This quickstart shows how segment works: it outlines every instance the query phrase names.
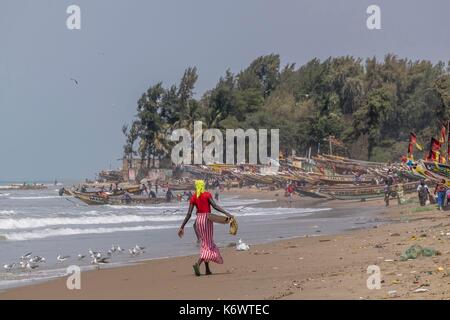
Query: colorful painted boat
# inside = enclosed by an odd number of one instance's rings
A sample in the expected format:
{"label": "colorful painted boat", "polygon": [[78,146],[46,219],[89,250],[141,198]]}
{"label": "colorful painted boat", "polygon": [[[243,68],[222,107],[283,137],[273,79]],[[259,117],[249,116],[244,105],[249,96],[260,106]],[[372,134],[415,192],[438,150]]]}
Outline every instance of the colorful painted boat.
{"label": "colorful painted boat", "polygon": [[95,195],[78,193],[74,196],[81,201],[89,205],[152,205],[161,203],[166,202],[166,198],[150,198],[146,196],[138,196],[132,197],[126,200],[121,196],[117,196],[111,197],[109,196]]}

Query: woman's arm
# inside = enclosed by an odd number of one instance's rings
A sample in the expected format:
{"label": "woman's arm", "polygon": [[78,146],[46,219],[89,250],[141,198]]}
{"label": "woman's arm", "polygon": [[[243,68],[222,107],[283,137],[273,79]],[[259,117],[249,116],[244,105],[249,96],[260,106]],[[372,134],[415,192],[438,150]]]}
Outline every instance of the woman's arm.
{"label": "woman's arm", "polygon": [[178,236],[181,238],[184,234],[184,227],[186,224],[190,219],[192,215],[192,213],[194,206],[193,204],[190,204],[187,214],[179,230],[178,231]]}
{"label": "woman's arm", "polygon": [[216,210],[224,214],[229,218],[233,218],[234,216],[229,213],[215,202],[213,198],[209,198],[209,202],[212,207]]}

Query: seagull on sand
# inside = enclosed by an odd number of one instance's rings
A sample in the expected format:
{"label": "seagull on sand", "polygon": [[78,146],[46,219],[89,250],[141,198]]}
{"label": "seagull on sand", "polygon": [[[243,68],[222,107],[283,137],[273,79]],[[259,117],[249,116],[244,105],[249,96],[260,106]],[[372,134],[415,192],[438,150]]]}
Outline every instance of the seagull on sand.
{"label": "seagull on sand", "polygon": [[31,257],[32,253],[33,252],[30,252],[20,257],[21,260],[26,260]]}
{"label": "seagull on sand", "polygon": [[11,263],[13,264],[6,264],[2,267],[7,271],[11,271],[16,265],[16,263]]}
{"label": "seagull on sand", "polygon": [[140,246],[136,244],[135,247],[136,250],[144,252],[145,247]]}
{"label": "seagull on sand", "polygon": [[132,248],[128,250],[131,256],[135,256],[140,254],[141,252],[135,248]]}
{"label": "seagull on sand", "polygon": [[83,260],[85,257],[86,256],[82,254],[78,254],[78,260]]}
{"label": "seagull on sand", "polygon": [[117,249],[118,248],[114,245],[113,244],[110,250],[111,252],[115,252]]}
{"label": "seagull on sand", "polygon": [[104,264],[109,263],[109,257],[97,258],[95,257],[91,262],[91,264]]}
{"label": "seagull on sand", "polygon": [[99,258],[101,257],[101,253],[99,252],[93,251],[90,249],[89,248],[88,252],[91,257],[92,258],[96,257]]}
{"label": "seagull on sand", "polygon": [[35,256],[31,258],[30,257],[29,262],[33,264],[34,263],[42,263],[46,262],[46,259],[43,257],[37,256]]}
{"label": "seagull on sand", "polygon": [[123,249],[118,245],[117,248],[118,253],[119,252],[123,252],[125,250]]}
{"label": "seagull on sand", "polygon": [[60,262],[62,262],[70,258],[70,256],[61,256],[59,253],[57,256],[57,260]]}
{"label": "seagull on sand", "polygon": [[27,261],[25,268],[30,271],[39,267],[39,265],[28,262]]}

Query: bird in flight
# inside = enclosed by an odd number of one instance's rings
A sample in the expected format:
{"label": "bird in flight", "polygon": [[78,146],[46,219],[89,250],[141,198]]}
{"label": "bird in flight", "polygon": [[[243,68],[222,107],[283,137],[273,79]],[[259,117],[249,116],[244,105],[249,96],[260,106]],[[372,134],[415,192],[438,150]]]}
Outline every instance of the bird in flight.
{"label": "bird in flight", "polygon": [[76,85],[78,85],[78,81],[76,79],[72,78],[70,78],[70,80],[75,82]]}

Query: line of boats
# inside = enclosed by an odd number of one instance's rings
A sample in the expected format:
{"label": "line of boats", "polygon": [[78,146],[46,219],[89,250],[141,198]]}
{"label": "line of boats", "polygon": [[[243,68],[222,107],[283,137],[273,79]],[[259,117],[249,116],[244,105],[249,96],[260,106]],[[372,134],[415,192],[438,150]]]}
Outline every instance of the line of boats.
{"label": "line of boats", "polygon": [[185,169],[194,175],[202,178],[206,177],[228,181],[238,180],[240,185],[252,185],[272,187],[282,187],[293,184],[296,192],[304,196],[327,199],[348,200],[367,200],[385,198],[385,182],[390,174],[393,178],[393,183],[390,187],[390,191],[393,196],[401,192],[406,194],[416,192],[418,180],[425,179],[430,187],[443,178],[450,182],[450,166],[431,162],[419,161],[412,163],[382,163],[358,160],[330,155],[320,155],[310,158],[292,157],[280,160],[280,166],[271,172],[258,165],[244,165],[234,166],[217,164],[208,166],[187,166]]}
{"label": "line of boats", "polygon": [[[365,161],[329,155],[319,155],[312,158],[291,157],[286,159],[281,159],[278,166],[268,166],[244,164],[240,165],[215,164],[211,165],[185,165],[177,169],[185,177],[180,180],[172,179],[165,187],[173,191],[188,190],[193,190],[193,179],[206,179],[209,188],[220,185],[229,188],[233,187],[256,186],[262,188],[284,188],[291,185],[299,195],[317,198],[343,200],[368,200],[385,198],[385,182],[391,176],[393,182],[390,186],[391,195],[412,193],[416,192],[419,179],[425,179],[430,188],[438,181],[445,179],[450,187],[450,166],[438,163],[422,161],[403,163],[382,163]],[[60,194],[72,196],[89,205],[98,205],[111,204],[115,205],[128,204],[150,205],[170,201],[167,197],[163,198],[154,196],[142,195],[140,185],[134,185],[110,191],[98,190],[91,191],[72,189],[61,189]]]}

